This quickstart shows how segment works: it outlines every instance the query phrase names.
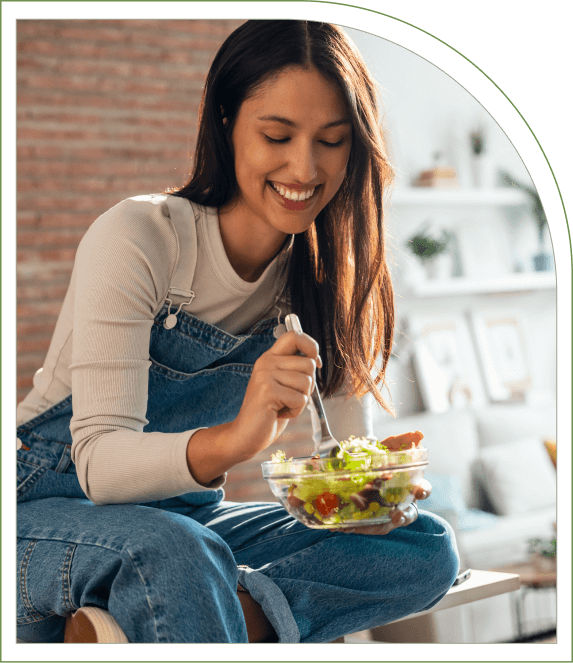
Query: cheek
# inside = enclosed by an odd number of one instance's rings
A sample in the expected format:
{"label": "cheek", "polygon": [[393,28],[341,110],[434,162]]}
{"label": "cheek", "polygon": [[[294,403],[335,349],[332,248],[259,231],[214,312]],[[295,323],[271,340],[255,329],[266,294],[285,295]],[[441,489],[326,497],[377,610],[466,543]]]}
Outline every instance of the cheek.
{"label": "cheek", "polygon": [[270,162],[268,151],[264,145],[258,144],[253,144],[244,152],[244,157],[252,170],[264,170]]}
{"label": "cheek", "polygon": [[332,159],[329,165],[329,171],[333,187],[337,190],[343,182],[346,175],[349,158],[349,151],[347,151],[336,159]]}
{"label": "cheek", "polygon": [[274,169],[273,162],[264,146],[256,145],[251,144],[244,149],[236,152],[235,161],[235,168],[237,179],[239,186],[245,189],[244,194],[249,189],[255,188],[260,189],[261,184],[265,184],[269,174]]}
{"label": "cheek", "polygon": [[341,160],[341,163],[337,164],[337,168],[331,171],[331,179],[333,194],[340,188],[346,176],[347,160]]}

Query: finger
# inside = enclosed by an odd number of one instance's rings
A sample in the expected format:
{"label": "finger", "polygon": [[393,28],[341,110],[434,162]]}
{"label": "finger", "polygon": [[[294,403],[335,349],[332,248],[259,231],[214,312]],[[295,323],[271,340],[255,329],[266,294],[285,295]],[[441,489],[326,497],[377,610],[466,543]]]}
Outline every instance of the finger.
{"label": "finger", "polygon": [[290,412],[289,408],[285,406],[284,407],[280,409],[277,413],[277,418],[289,418],[288,416]]}
{"label": "finger", "polygon": [[391,514],[391,521],[394,527],[400,527],[408,524],[407,514],[398,509]]}
{"label": "finger", "polygon": [[287,356],[281,356],[275,359],[277,369],[289,371],[294,371],[312,376],[314,376],[316,370],[317,364],[316,360],[306,357],[295,355],[289,355]]}
{"label": "finger", "polygon": [[399,508],[391,514],[391,521],[395,527],[400,527],[408,525],[412,523],[417,518],[418,514],[418,509],[414,504],[410,504],[406,510],[402,512]]}
{"label": "finger", "polygon": [[432,486],[429,481],[425,480],[421,480],[419,484],[415,486],[413,492],[415,499],[419,500],[423,500],[428,498],[431,494],[432,490]]}
{"label": "finger", "polygon": [[276,384],[271,404],[272,409],[274,409],[280,418],[293,418],[300,415],[306,406],[309,398],[306,395],[295,389]]}
{"label": "finger", "polygon": [[295,390],[307,396],[309,396],[313,387],[314,381],[312,376],[302,373],[294,371],[276,371],[273,376],[275,381],[282,386]]}
{"label": "finger", "polygon": [[305,356],[315,360],[320,368],[322,365],[319,355],[319,348],[318,344],[313,338],[302,332],[290,331],[280,336],[268,352],[278,355],[295,355],[300,352]]}

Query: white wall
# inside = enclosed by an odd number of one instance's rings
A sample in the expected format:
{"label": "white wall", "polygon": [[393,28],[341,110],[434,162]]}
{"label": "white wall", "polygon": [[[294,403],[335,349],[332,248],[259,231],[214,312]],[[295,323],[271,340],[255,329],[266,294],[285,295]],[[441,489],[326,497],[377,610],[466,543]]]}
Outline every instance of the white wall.
{"label": "white wall", "polygon": [[376,36],[353,29],[346,30],[362,54],[372,74],[379,84],[393,160],[397,170],[397,184],[408,184],[411,176],[415,176],[420,170],[432,167],[434,152],[443,151],[447,161],[457,168],[461,186],[470,186],[469,162],[470,158],[469,132],[480,126],[485,129],[487,140],[486,150],[499,167],[506,170],[521,181],[531,183],[527,170],[508,138],[497,123],[465,89],[441,70],[423,58],[400,46]]}
{"label": "white wall", "polygon": [[[428,61],[402,47],[373,35],[351,29],[347,30],[379,84],[391,157],[397,172],[396,191],[408,187],[419,172],[432,166],[434,152],[443,152],[443,162],[456,168],[461,189],[473,186],[470,168],[471,155],[469,133],[479,126],[486,131],[486,153],[496,170],[504,170],[523,183],[532,184],[526,166],[499,125],[463,87]],[[465,209],[436,206],[404,208],[397,205],[389,210],[388,225],[394,263],[393,274],[398,295],[396,312],[400,318],[407,317],[409,311],[420,310],[467,313],[472,310],[494,308],[516,311],[519,317],[528,366],[532,380],[532,399],[554,398],[556,386],[556,311],[554,290],[512,294],[446,297],[423,301],[409,299],[402,282],[410,258],[404,242],[425,221],[430,221],[435,229],[478,228],[487,225],[492,229],[497,251],[496,268],[502,273],[533,270],[532,256],[538,249],[537,232],[529,209],[525,206],[519,209],[469,207]],[[402,414],[419,411],[423,406],[408,354],[405,350],[388,368],[387,376],[398,411]],[[398,333],[395,348],[399,354],[401,338]],[[550,239],[547,233],[546,248],[551,249]]]}

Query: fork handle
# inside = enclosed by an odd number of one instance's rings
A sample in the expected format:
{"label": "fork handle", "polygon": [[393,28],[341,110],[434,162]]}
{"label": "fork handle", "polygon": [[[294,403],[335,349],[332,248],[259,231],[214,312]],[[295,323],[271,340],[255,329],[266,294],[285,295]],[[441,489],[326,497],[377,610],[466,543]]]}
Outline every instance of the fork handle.
{"label": "fork handle", "polygon": [[[313,405],[320,424],[322,438],[328,437],[332,437],[328,424],[319,392],[315,380],[315,386],[311,394],[311,402],[307,405],[310,407]],[[295,314],[288,314],[285,318],[285,324],[287,331],[291,331],[302,332],[302,328],[298,316]],[[297,352],[301,356],[306,356],[301,352]]]}

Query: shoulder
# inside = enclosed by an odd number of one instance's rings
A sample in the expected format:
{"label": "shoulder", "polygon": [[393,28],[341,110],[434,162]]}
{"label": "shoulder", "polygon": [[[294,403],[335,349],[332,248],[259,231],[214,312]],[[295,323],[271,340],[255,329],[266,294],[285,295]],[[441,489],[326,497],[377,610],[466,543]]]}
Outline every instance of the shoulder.
{"label": "shoulder", "polygon": [[[177,262],[179,250],[179,242],[176,230],[171,218],[169,196],[152,194],[132,197],[120,202],[99,216],[91,225],[80,242],[75,262],[87,273],[92,274],[95,269],[99,275],[114,269],[116,265],[121,265],[123,276],[135,273],[148,275],[156,283],[159,293],[163,290],[163,281],[169,278]],[[189,203],[182,198],[179,207],[183,202],[189,209]]]}
{"label": "shoulder", "polygon": [[156,194],[147,194],[140,196],[133,196],[118,203],[102,214],[95,220],[90,229],[93,228],[114,225],[118,230],[122,228],[140,228],[144,226],[155,226],[168,230],[170,215],[167,200],[169,196]]}
{"label": "shoulder", "polygon": [[127,247],[147,253],[159,254],[166,258],[166,253],[170,255],[177,253],[178,241],[177,225],[172,218],[173,214],[185,215],[191,221],[197,212],[186,199],[165,194],[150,194],[131,197],[123,200],[99,216],[91,225],[82,240],[82,248],[98,246],[107,247],[111,250],[116,251],[123,247],[124,251]]}

